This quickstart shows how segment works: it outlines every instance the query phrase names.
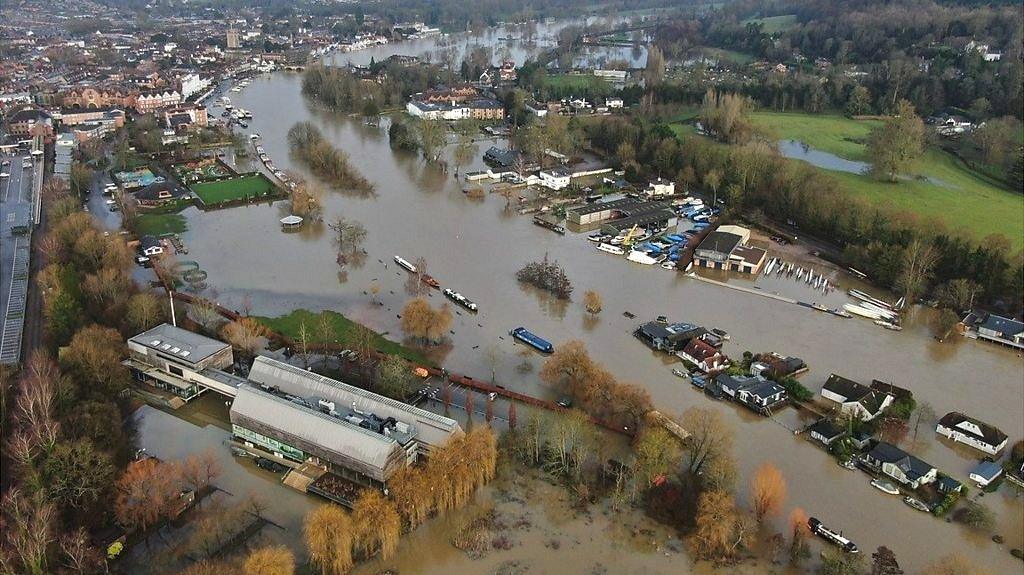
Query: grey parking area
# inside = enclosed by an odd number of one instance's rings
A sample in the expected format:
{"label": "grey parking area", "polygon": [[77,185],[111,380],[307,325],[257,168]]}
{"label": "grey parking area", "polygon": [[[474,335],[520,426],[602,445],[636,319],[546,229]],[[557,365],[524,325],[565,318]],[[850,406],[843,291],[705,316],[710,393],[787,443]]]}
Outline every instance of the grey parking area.
{"label": "grey parking area", "polygon": [[23,168],[23,162],[29,157],[2,155],[0,159],[0,173],[7,174],[0,179],[0,317],[3,323],[0,332],[0,363],[13,364],[20,361],[22,335],[24,326],[26,301],[28,288],[31,233],[33,212],[32,195],[32,181],[34,169]]}

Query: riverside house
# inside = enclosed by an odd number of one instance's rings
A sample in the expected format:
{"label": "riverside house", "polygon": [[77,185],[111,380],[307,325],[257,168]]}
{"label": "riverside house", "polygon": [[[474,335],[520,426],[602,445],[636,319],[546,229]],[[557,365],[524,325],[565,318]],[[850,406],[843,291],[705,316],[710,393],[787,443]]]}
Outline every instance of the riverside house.
{"label": "riverside house", "polygon": [[873,449],[863,456],[862,462],[876,472],[883,474],[912,489],[916,489],[922,486],[933,482],[937,479],[938,471],[935,467],[914,456],[907,453],[895,446],[885,442],[879,442]]}
{"label": "riverside house", "polygon": [[936,433],[959,443],[963,443],[990,455],[995,455],[1004,449],[1008,440],[1007,435],[999,429],[993,426],[959,412],[950,412],[941,418],[936,427]]}
{"label": "riverside house", "polygon": [[862,421],[870,421],[882,413],[893,401],[893,396],[882,391],[876,390],[864,385],[837,375],[831,374],[821,390],[822,397],[838,404],[840,412],[844,414],[851,414]]}

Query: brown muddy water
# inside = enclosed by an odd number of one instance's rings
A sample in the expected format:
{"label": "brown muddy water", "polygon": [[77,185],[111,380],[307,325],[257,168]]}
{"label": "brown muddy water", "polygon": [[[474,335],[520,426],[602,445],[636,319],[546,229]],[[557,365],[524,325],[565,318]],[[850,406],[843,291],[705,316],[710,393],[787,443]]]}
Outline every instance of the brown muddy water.
{"label": "brown muddy water", "polygon": [[[324,198],[325,221],[341,215],[361,221],[368,230],[366,259],[339,274],[327,226],[308,226],[299,233],[282,233],[278,220],[288,212],[285,202],[204,213],[187,209],[189,258],[199,261],[219,302],[237,309],[248,295],[256,315],[279,315],[297,308],[332,309],[400,340],[399,310],[408,298],[406,276],[391,259],[425,257],[430,275],[476,302],[482,311],[474,316],[458,312],[446,351],[438,358],[448,369],[484,377],[491,369],[483,351],[492,346],[501,351],[496,376],[506,387],[549,398],[556,395],[535,377],[543,358],[513,344],[507,332],[520,324],[558,345],[575,338],[585,341],[592,355],[619,377],[647,388],[658,408],[675,414],[693,405],[721,410],[736,429],[741,501],[750,472],[767,459],[780,467],[789,485],[789,497],[783,517],[796,505],[850,536],[866,553],[883,544],[893,549],[908,573],[947,552],[960,551],[997,573],[1021,572],[1021,563],[1009,555],[1009,548],[1024,547],[1024,503],[1008,486],[983,499],[995,513],[1004,545],[913,509],[871,487],[867,475],[842,469],[825,453],[790,431],[808,420],[792,408],[766,420],[732,404],[715,403],[672,375],[667,357],[652,352],[630,336],[637,323],[658,315],[726,330],[733,337],[724,348],[729,355],[772,350],[803,358],[811,368],[801,381],[817,392],[831,371],[866,383],[879,378],[913,390],[918,401],[928,401],[939,415],[957,409],[1001,427],[1014,441],[1024,436],[1024,366],[1018,354],[996,346],[958,338],[940,345],[930,335],[928,309],[912,309],[903,333],[888,332],[862,319],[841,319],[790,304],[705,283],[655,267],[644,267],[594,250],[583,234],[556,235],[504,209],[505,200],[495,195],[474,202],[461,193],[463,182],[410,154],[390,150],[386,130],[364,126],[360,120],[318,110],[300,96],[300,75],[280,73],[256,78],[243,92],[231,95],[233,103],[253,112],[250,131],[262,134],[262,144],[279,168],[307,172],[287,154],[286,131],[297,121],[312,120],[377,188],[368,196],[330,190]],[[835,307],[849,300],[842,291],[853,283],[847,275],[796,254],[845,288],[827,296],[787,278],[708,277]],[[558,302],[515,282],[515,270],[545,254],[563,264],[576,289],[576,301]],[[980,454],[938,443],[931,429],[922,429],[912,452],[963,482]],[[416,533],[403,549],[415,556],[424,545],[435,548],[431,565],[403,566],[402,573],[477,572],[481,570],[454,557],[444,541],[416,542],[432,536]],[[588,318],[578,299],[589,288],[602,293],[605,311],[595,320]],[[156,437],[184,453],[196,447],[173,432],[145,433],[144,437]],[[645,568],[651,572],[681,572],[680,561],[664,571],[652,558]],[[284,493],[296,501],[292,526],[305,508],[305,497]],[[493,141],[479,141],[478,160],[462,170],[483,168],[479,157]],[[383,306],[373,305],[368,292],[378,284]],[[633,561],[631,550],[616,552],[611,560]],[[514,369],[525,359],[537,368],[526,374]],[[228,432],[215,427],[207,441],[220,441]],[[543,553],[541,548],[516,547],[520,555]],[[444,298],[435,291],[431,299],[439,305]]]}

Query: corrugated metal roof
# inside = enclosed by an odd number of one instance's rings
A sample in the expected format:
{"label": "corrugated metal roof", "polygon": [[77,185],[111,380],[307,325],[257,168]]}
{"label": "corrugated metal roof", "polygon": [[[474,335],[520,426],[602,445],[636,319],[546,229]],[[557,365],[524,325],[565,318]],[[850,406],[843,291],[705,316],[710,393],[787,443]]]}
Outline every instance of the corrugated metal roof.
{"label": "corrugated metal roof", "polygon": [[168,324],[164,323],[129,339],[129,342],[166,354],[178,357],[180,360],[195,364],[229,347],[226,343]]}
{"label": "corrugated metal roof", "polygon": [[277,387],[283,392],[302,397],[316,397],[334,401],[339,404],[365,412],[373,413],[382,418],[392,417],[416,428],[419,441],[432,446],[442,445],[451,437],[462,434],[461,426],[454,420],[306,370],[263,356],[256,358],[248,376],[250,382]]}
{"label": "corrugated metal roof", "polygon": [[379,472],[383,472],[393,452],[402,450],[401,446],[392,438],[356,426],[331,416],[289,401],[285,398],[268,393],[251,386],[241,386],[231,406],[232,423],[236,422],[236,416],[243,416],[310,443],[361,462]]}

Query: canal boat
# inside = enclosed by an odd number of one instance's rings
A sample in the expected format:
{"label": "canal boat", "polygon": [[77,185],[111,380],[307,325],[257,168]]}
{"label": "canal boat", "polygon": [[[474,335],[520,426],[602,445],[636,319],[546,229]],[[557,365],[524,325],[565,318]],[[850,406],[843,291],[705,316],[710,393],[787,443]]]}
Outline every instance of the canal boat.
{"label": "canal boat", "polygon": [[434,278],[428,274],[424,273],[420,278],[421,282],[435,289],[440,288],[440,283]]}
{"label": "canal boat", "polygon": [[553,353],[554,349],[552,344],[527,330],[523,327],[517,327],[509,332],[514,338],[544,353]]}
{"label": "canal boat", "polygon": [[623,249],[615,245],[604,243],[599,243],[597,247],[598,250],[608,253],[621,256],[625,253]]}
{"label": "canal boat", "polygon": [[848,319],[854,317],[850,313],[844,310],[836,309],[832,309],[828,312],[836,316]]}
{"label": "canal boat", "polygon": [[559,225],[541,217],[538,216],[533,218],[533,223],[539,226],[550,230],[560,235],[565,235],[565,228]]}
{"label": "canal boat", "polygon": [[846,552],[854,554],[859,552],[858,546],[847,538],[843,536],[842,532],[837,532],[827,527],[817,518],[812,517],[808,519],[808,526],[811,532],[825,540],[841,548]]}
{"label": "canal boat", "polygon": [[875,479],[871,481],[871,485],[877,489],[891,495],[899,495],[900,493],[899,489],[895,485],[890,482],[886,480],[880,479]]}
{"label": "canal boat", "polygon": [[418,272],[417,271],[416,267],[411,263],[397,255],[394,256],[394,261],[403,268],[410,272],[414,273]]}
{"label": "canal boat", "polygon": [[671,370],[672,374],[678,377],[682,378],[686,378],[690,377],[690,373],[684,369],[674,368]]}
{"label": "canal boat", "polygon": [[815,302],[810,304],[810,307],[815,310],[828,313],[831,310],[825,306],[819,303]]}
{"label": "canal boat", "polygon": [[920,511],[926,512],[930,512],[931,510],[928,505],[921,501],[909,496],[903,498],[904,503],[913,508]]}
{"label": "canal boat", "polygon": [[478,306],[460,293],[446,287],[442,292],[445,296],[466,309],[473,312],[478,312]]}

